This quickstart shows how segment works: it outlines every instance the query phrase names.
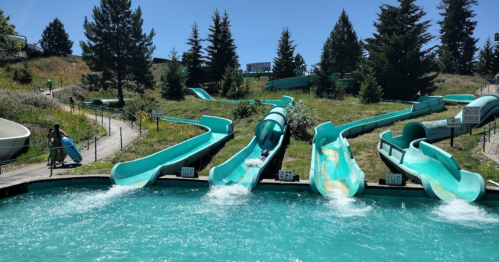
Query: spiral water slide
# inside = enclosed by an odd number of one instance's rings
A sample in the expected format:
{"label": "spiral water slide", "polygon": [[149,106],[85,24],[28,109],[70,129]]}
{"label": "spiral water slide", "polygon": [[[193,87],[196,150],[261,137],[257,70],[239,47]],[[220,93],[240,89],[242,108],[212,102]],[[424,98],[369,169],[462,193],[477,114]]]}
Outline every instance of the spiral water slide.
{"label": "spiral water slide", "polygon": [[[482,176],[462,169],[452,155],[437,147],[428,143],[428,142],[449,137],[452,131],[446,125],[446,119],[434,121],[424,122],[412,122],[404,126],[401,136],[393,137],[390,130],[383,132],[380,136],[380,142],[377,147],[380,155],[409,178],[420,181],[429,196],[436,199],[448,200],[459,199],[465,200],[469,202],[479,200],[484,196],[485,190],[485,185]],[[475,106],[480,107],[481,117],[481,122],[474,126],[480,126],[488,119],[499,114],[499,97],[492,95],[485,95],[469,103],[468,106]],[[469,125],[461,124],[459,128],[455,128],[454,133],[457,135],[469,132]],[[454,117],[462,119],[462,110]]]}
{"label": "spiral water slide", "polygon": [[1,118],[0,119],[0,161],[8,160],[20,152],[23,146],[30,135],[30,131],[24,126],[14,122]]}
{"label": "spiral water slide", "polygon": [[346,138],[364,133],[380,127],[386,126],[395,122],[442,110],[444,106],[443,100],[439,97],[434,97],[423,102],[415,104],[409,109],[390,113],[365,119],[335,127],[332,122],[327,122],[316,127],[315,134],[312,145],[312,153],[311,166],[309,177],[311,187],[314,192],[324,195],[331,195],[339,192],[348,196],[360,195],[363,191],[365,187],[365,173],[358,167]]}
{"label": "spiral water slide", "polygon": [[163,118],[163,120],[195,125],[205,128],[207,132],[203,134],[185,141],[156,153],[140,159],[116,164],[111,171],[110,178],[113,183],[119,185],[132,185],[138,187],[150,186],[154,183],[158,176],[169,174],[174,174],[183,167],[188,166],[196,161],[201,157],[207,154],[212,150],[229,139],[233,133],[233,128],[232,121],[222,118],[203,115],[199,121],[171,118]]}

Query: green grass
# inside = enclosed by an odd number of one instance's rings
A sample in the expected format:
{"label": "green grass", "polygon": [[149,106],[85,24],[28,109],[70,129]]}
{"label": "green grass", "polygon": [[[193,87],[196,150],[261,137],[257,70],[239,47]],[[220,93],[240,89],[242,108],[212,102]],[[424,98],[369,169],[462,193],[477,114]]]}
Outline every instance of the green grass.
{"label": "green grass", "polygon": [[[0,66],[0,86],[5,89],[33,91],[33,87],[41,87],[45,88],[47,80],[51,79],[54,87],[60,87],[61,85],[66,86],[71,84],[80,82],[81,74],[86,74],[91,72],[85,62],[78,58],[52,57],[47,58],[31,58],[28,62],[29,67],[33,74],[33,82],[30,84],[20,84],[12,79],[13,75],[14,69],[22,67],[22,62],[17,62],[9,63],[8,67],[6,63]],[[9,66],[12,70],[8,70]]]}
{"label": "green grass", "polygon": [[443,96],[447,94],[475,94],[476,90],[480,88],[481,85],[488,84],[485,79],[479,77],[473,76],[468,76],[445,74],[439,74],[436,80],[436,84],[437,88],[433,95],[439,95]]}

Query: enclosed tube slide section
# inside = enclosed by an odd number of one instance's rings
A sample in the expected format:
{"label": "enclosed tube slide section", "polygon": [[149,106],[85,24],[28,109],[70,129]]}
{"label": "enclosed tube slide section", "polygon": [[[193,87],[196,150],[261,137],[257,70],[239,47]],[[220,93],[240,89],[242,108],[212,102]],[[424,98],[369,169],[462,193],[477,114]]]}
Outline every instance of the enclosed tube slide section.
{"label": "enclosed tube slide section", "polygon": [[361,195],[365,187],[365,173],[360,169],[355,160],[346,138],[364,133],[380,127],[386,126],[398,121],[442,110],[445,105],[441,98],[435,98],[430,100],[413,105],[411,109],[394,112],[361,120],[336,127],[331,122],[327,122],[316,127],[314,139],[312,145],[312,153],[311,166],[309,177],[311,187],[314,192],[324,195],[330,195],[339,192],[347,196]]}
{"label": "enclosed tube slide section", "polygon": [[[284,107],[278,106],[272,107],[255,129],[255,135],[248,145],[224,163],[211,169],[209,175],[209,182],[211,186],[230,185],[238,184],[244,186],[250,190],[254,189],[258,182],[261,174],[268,166],[271,161],[280,148],[288,127],[287,122],[287,118]],[[257,159],[260,157],[262,149],[266,149],[270,152],[267,158],[261,162]],[[251,161],[257,161],[256,165]]]}
{"label": "enclosed tube slide section", "polygon": [[206,128],[208,132],[146,157],[131,161],[116,164],[111,171],[110,178],[113,183],[119,185],[131,185],[139,187],[150,186],[154,183],[158,176],[169,174],[173,174],[185,166],[188,166],[193,163],[230,138],[233,133],[233,128],[232,121],[222,118],[203,115],[199,122],[190,120],[167,118],[165,120],[196,125]]}
{"label": "enclosed tube slide section", "polygon": [[14,122],[1,118],[0,119],[0,161],[8,160],[20,152],[23,146],[30,135],[30,131],[24,126]]}
{"label": "enclosed tube slide section", "polygon": [[191,94],[198,97],[199,98],[205,100],[215,100],[204,90],[200,88],[186,88],[186,92],[189,94]]}
{"label": "enclosed tube slide section", "polygon": [[[484,181],[481,175],[463,170],[461,168],[452,155],[435,146],[428,143],[427,142],[449,137],[451,134],[450,128],[446,127],[446,120],[436,120],[438,121],[420,122],[412,122],[404,126],[401,136],[393,137],[390,130],[383,132],[380,136],[380,142],[378,145],[378,150],[382,158],[388,160],[391,164],[408,177],[415,180],[420,181],[423,186],[430,197],[443,200],[461,199],[469,202],[479,200],[484,196],[485,190],[485,186]],[[481,107],[481,123],[476,126],[482,125],[484,121],[492,116],[499,114],[499,97],[492,95],[486,95],[471,102],[468,106],[476,106]],[[454,132],[457,135],[469,132],[469,125],[465,124],[461,124],[460,128],[455,128]],[[462,119],[462,110],[454,117]]]}

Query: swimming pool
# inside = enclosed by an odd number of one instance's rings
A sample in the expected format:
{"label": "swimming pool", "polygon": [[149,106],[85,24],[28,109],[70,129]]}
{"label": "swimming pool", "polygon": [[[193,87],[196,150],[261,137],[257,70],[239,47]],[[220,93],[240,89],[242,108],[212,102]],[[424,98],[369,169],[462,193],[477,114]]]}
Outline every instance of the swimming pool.
{"label": "swimming pool", "polygon": [[371,261],[406,260],[466,260],[499,260],[497,252],[499,236],[499,203],[479,204],[460,201],[445,202],[428,199],[412,199],[381,197],[368,197],[348,198],[340,196],[325,197],[307,193],[288,193],[257,191],[249,192],[240,186],[222,187],[213,189],[147,188],[137,189],[130,187],[75,187],[41,190],[0,200],[0,260],[9,261],[32,260],[95,260],[99,261],[120,260],[167,260],[208,261],[212,260],[251,261],[259,260],[296,261],[366,260]]}

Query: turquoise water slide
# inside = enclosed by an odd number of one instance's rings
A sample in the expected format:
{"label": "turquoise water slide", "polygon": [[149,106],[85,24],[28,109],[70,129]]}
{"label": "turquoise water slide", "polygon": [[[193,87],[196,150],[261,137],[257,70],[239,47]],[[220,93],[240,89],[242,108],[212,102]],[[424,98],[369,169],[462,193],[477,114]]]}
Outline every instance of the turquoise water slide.
{"label": "turquoise water slide", "polygon": [[438,97],[434,97],[433,99],[413,105],[411,109],[394,112],[361,120],[336,127],[330,121],[315,127],[315,134],[312,145],[312,152],[311,167],[309,175],[310,185],[314,192],[324,195],[330,195],[339,192],[347,196],[360,195],[364,189],[365,185],[365,176],[363,171],[358,167],[346,138],[364,133],[380,127],[389,125],[395,122],[442,110],[444,106],[442,99]]}
{"label": "turquoise water slide", "polygon": [[[266,169],[281,146],[287,130],[287,118],[285,112],[285,108],[281,106],[275,106],[269,110],[262,120],[255,128],[255,135],[248,145],[224,163],[211,169],[209,175],[209,182],[211,186],[239,184],[251,190],[257,185],[261,173]],[[269,150],[269,154],[263,162],[257,160],[260,156],[263,149]]]}
{"label": "turquoise water slide", "polygon": [[186,88],[186,93],[194,95],[204,100],[215,100],[204,90],[200,88]]}
{"label": "turquoise water slide", "polygon": [[[424,122],[412,122],[404,126],[401,136],[393,137],[390,130],[383,132],[380,136],[380,142],[378,145],[378,150],[381,156],[409,178],[420,181],[423,186],[430,197],[443,200],[462,199],[470,202],[481,199],[485,192],[485,188],[484,181],[481,175],[463,170],[461,168],[452,155],[437,147],[427,142],[449,137],[451,131],[446,125],[446,119],[434,121]],[[492,95],[486,95],[471,102],[468,106],[477,106],[481,108],[481,123],[475,126],[481,126],[486,120],[495,115],[499,114],[499,97]],[[457,135],[469,132],[469,128],[467,124],[461,124],[460,128],[455,128],[454,133]],[[462,119],[462,110],[454,117]]]}
{"label": "turquoise water slide", "polygon": [[116,164],[111,171],[110,178],[113,183],[119,185],[134,185],[140,187],[152,185],[158,176],[175,173],[183,167],[188,166],[230,138],[233,133],[233,128],[232,121],[223,118],[208,116],[202,116],[199,122],[191,120],[178,119],[174,118],[162,118],[164,120],[177,122],[196,125],[207,129],[206,133],[190,139],[146,157],[131,161]]}
{"label": "turquoise water slide", "polygon": [[[300,88],[309,87],[312,83],[314,75],[307,75],[305,76],[293,77],[276,80],[267,82],[265,86],[266,89],[276,89],[274,90],[287,89]],[[329,77],[333,83],[335,81],[342,84],[346,86],[351,86],[356,83],[356,78],[352,78],[338,79],[337,75],[333,75]]]}

